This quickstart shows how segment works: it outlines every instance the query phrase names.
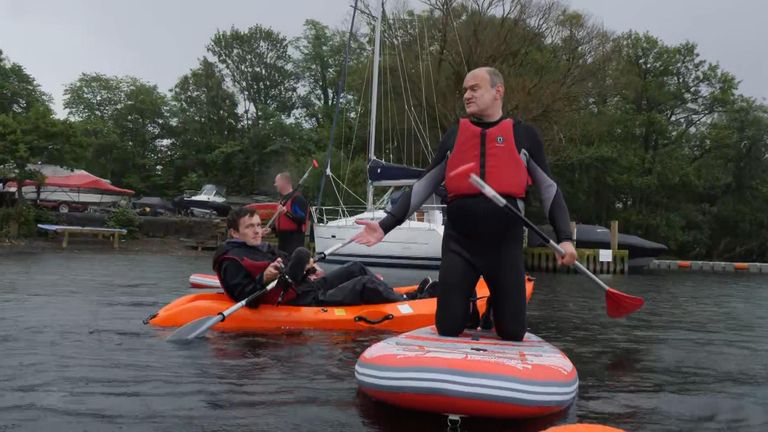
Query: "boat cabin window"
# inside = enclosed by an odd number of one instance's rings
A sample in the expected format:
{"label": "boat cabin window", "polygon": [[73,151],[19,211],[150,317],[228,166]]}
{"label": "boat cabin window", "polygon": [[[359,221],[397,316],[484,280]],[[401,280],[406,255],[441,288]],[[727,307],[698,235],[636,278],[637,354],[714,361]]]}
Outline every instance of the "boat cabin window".
{"label": "boat cabin window", "polygon": [[214,197],[215,196],[224,197],[223,192],[223,190],[214,185],[210,184],[205,184],[202,188],[199,195]]}

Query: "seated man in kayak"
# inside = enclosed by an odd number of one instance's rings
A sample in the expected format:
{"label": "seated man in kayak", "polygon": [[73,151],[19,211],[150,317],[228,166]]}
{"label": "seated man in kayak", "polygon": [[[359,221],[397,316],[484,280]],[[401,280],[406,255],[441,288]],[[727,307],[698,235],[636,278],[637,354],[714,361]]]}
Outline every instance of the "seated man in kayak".
{"label": "seated man in kayak", "polygon": [[220,246],[213,257],[213,266],[224,290],[233,301],[241,301],[253,293],[260,291],[280,276],[285,267],[292,283],[280,281],[275,288],[258,297],[254,304],[283,304],[299,306],[323,306],[372,304],[398,302],[424,297],[431,280],[426,277],[415,292],[403,295],[396,292],[359,262],[348,263],[316,279],[304,277],[315,269],[306,249],[298,248],[290,258],[273,246],[262,242],[263,228],[256,210],[243,207],[232,211],[227,218],[227,226],[230,239]]}

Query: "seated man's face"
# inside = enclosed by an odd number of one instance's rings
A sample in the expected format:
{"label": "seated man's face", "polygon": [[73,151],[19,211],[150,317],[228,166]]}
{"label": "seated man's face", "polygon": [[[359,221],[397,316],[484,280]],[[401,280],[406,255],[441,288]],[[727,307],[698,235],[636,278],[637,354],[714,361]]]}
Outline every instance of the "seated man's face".
{"label": "seated man's face", "polygon": [[252,216],[246,216],[240,219],[239,224],[239,228],[237,231],[230,229],[230,233],[231,237],[243,241],[250,246],[256,246],[262,243],[262,234],[263,232],[260,219],[257,213]]}

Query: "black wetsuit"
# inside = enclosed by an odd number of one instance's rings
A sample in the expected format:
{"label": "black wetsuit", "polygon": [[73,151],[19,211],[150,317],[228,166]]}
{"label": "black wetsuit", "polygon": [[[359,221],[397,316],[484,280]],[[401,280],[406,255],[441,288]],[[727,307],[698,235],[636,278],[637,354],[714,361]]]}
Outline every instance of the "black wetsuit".
{"label": "black wetsuit", "polygon": [[[283,303],[298,306],[335,306],[390,303],[404,301],[404,296],[398,293],[359,262],[350,262],[331,271],[321,277],[312,280],[307,279],[291,289],[297,294]],[[239,259],[247,259],[251,261],[272,262],[279,258],[288,265],[288,255],[269,244],[250,246],[239,240],[230,239],[219,247],[213,256],[213,268],[220,280],[223,289],[232,300],[240,301],[252,294],[263,290],[268,284],[264,283],[263,274],[255,276],[245,268]],[[237,257],[238,259],[222,259],[225,256]],[[256,306],[260,303],[256,301],[248,305]]]}
{"label": "black wetsuit", "polygon": [[[527,329],[526,318],[525,275],[523,255],[523,225],[519,218],[512,216],[478,192],[477,195],[459,197],[448,202],[442,249],[442,258],[439,277],[436,325],[439,334],[447,336],[458,336],[468,323],[470,301],[479,277],[483,276],[488,284],[493,300],[493,318],[497,334],[504,339],[521,341]],[[525,149],[529,176],[539,190],[544,210],[559,242],[571,240],[568,211],[561,192],[550,176],[541,139],[535,127],[515,120],[513,133],[518,153]],[[442,138],[437,154],[420,179],[400,199],[379,223],[386,234],[403,222],[419,208],[445,181],[447,160],[456,140],[458,125],[453,125]],[[503,118],[493,122],[472,121],[473,125],[486,129],[496,126]],[[517,199],[508,197],[509,202],[520,207]]]}

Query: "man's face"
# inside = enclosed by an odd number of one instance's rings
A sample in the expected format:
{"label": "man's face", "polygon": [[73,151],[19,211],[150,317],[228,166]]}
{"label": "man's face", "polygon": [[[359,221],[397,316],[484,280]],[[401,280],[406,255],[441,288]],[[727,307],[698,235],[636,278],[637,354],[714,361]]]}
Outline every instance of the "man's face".
{"label": "man's face", "polygon": [[279,175],[277,175],[274,181],[274,185],[278,193],[283,194],[287,193],[289,192],[288,187],[289,186],[283,177]]}
{"label": "man's face", "polygon": [[482,70],[472,70],[465,78],[463,85],[465,110],[469,116],[485,119],[487,116],[496,114],[500,107],[503,90],[502,86],[491,87],[490,82],[490,78],[486,72]]}
{"label": "man's face", "polygon": [[261,221],[257,213],[252,216],[246,216],[240,219],[239,224],[239,229],[236,231],[230,228],[229,232],[231,237],[243,241],[250,246],[256,246],[262,243],[262,230]]}

